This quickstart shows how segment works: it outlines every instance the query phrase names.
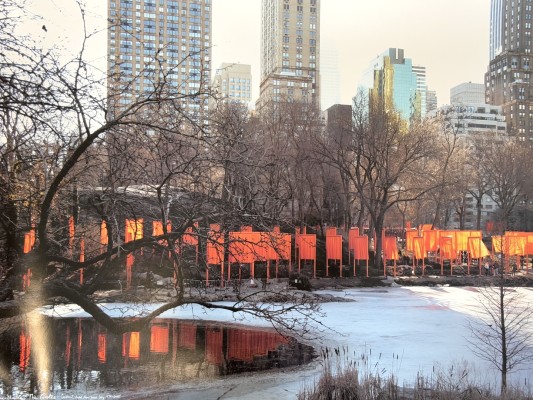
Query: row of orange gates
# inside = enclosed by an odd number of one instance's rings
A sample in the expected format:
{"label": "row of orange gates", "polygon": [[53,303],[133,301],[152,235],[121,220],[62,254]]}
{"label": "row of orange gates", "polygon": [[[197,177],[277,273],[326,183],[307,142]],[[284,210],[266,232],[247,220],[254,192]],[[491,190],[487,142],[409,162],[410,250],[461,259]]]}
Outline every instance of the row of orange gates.
{"label": "row of orange gates", "polygon": [[[416,260],[422,260],[422,264],[430,252],[437,254],[441,267],[441,273],[443,275],[444,261],[448,260],[452,262],[461,258],[463,253],[467,255],[468,275],[473,260],[477,260],[480,275],[484,258],[495,260],[497,254],[502,256],[504,261],[503,269],[509,271],[512,256],[519,260],[522,256],[526,258],[526,271],[527,273],[529,255],[533,255],[533,232],[523,232],[509,231],[502,235],[492,235],[490,239],[493,250],[489,251],[483,240],[482,231],[468,230],[445,230],[431,229],[431,226],[424,225],[416,229],[405,230],[405,249],[413,254],[413,266]],[[452,274],[452,268],[449,273]]]}
{"label": "row of orange gates", "polygon": [[[230,280],[232,264],[249,264],[251,278],[255,278],[255,263],[267,263],[267,279],[278,276],[280,262],[288,263],[290,274],[292,270],[292,251],[293,235],[289,233],[282,233],[277,226],[270,232],[256,232],[249,226],[242,226],[239,231],[229,232],[226,236],[218,224],[211,224],[205,242],[206,253],[205,260],[208,266],[220,268],[220,277]],[[313,262],[313,277],[316,278],[317,243],[316,234],[308,234],[305,229],[296,228],[294,235],[294,259],[300,274],[304,262]],[[342,266],[343,238],[336,228],[331,227],[326,229],[326,276],[329,276],[329,262],[337,263]],[[355,272],[356,260],[366,260],[367,276],[369,255],[368,248],[368,236],[359,235],[358,228],[351,228],[349,232],[349,256]],[[176,243],[176,251],[181,252],[187,247],[194,247],[196,252],[196,261],[199,262],[199,242],[201,238],[197,223],[187,229]],[[69,248],[72,256],[76,244],[79,251],[79,261],[84,263],[86,254],[96,250],[87,248],[84,235],[77,237],[73,218],[69,219]],[[125,219],[124,243],[142,239],[145,227],[143,219]],[[135,260],[134,252],[126,254],[126,275],[127,287],[130,287],[132,280],[132,271]],[[108,243],[108,231],[105,221],[101,221],[100,232],[99,251],[104,251]],[[35,229],[31,229],[24,237],[24,253],[29,253],[35,245]],[[152,221],[152,237],[164,236],[163,225],[160,221]],[[30,286],[31,271],[29,267],[23,277],[23,290]],[[80,284],[84,283],[83,268],[80,268]],[[271,277],[271,263],[276,266]],[[206,281],[209,281],[209,267],[206,272]],[[171,224],[167,223],[167,232],[171,232]],[[396,252],[396,243],[393,248],[392,252]],[[342,267],[339,274],[342,278]]]}
{"label": "row of orange gates", "polygon": [[[239,231],[231,232],[226,236],[218,224],[211,224],[206,239],[206,262],[208,266],[220,268],[220,277],[231,279],[231,264],[250,264],[250,277],[255,278],[255,262],[267,263],[267,279],[271,278],[271,262],[275,263],[274,277],[278,277],[278,263],[287,262],[289,266],[289,273],[292,272],[292,234],[280,232],[279,227],[274,227],[273,232],[256,232],[249,226],[243,226]],[[525,256],[533,253],[533,233],[523,232],[507,232],[502,236],[492,236],[492,255],[482,240],[482,231],[437,230],[425,224],[415,229],[408,228],[405,232],[405,249],[413,255],[413,267],[417,259],[421,260],[424,268],[424,261],[430,252],[437,252],[442,269],[444,260],[455,260],[461,252],[468,252],[468,268],[472,259],[478,259],[481,272],[481,259],[501,252],[509,262],[509,256]],[[306,229],[295,228],[294,238],[295,254],[294,258],[300,274],[303,262],[313,262],[313,277],[316,278],[317,241],[316,234],[307,234]],[[366,261],[366,276],[368,276],[369,246],[369,238],[365,235],[361,235],[358,228],[350,228],[348,232],[348,243],[349,265],[353,266],[354,277],[357,261]],[[327,227],[326,232],[326,276],[329,276],[329,267],[331,262],[340,264],[339,274],[342,278],[343,252],[343,236],[336,227]],[[382,255],[385,275],[387,261],[393,261],[395,268],[399,255],[396,236],[386,236],[383,230],[382,235]],[[177,242],[176,251],[180,252],[189,245],[195,248],[197,264],[199,260],[199,246],[200,236],[197,224],[187,229],[184,235]],[[144,226],[144,219],[126,219],[124,240],[125,244],[143,238]],[[79,261],[85,262],[85,240],[83,236],[76,238],[76,230],[72,216],[69,221],[69,247],[72,255],[76,240],[78,241]],[[132,284],[132,271],[135,257],[133,253],[128,253],[126,257],[126,272],[127,288]],[[31,229],[24,237],[24,253],[30,252],[35,244],[35,229]],[[108,233],[106,223],[102,220],[100,228],[100,251],[104,251],[108,243]],[[161,221],[152,221],[152,237],[163,236],[163,225]],[[23,289],[30,285],[31,270],[29,269],[23,277]],[[80,268],[80,285],[84,281],[83,268]],[[206,281],[209,281],[209,267],[206,271]],[[171,232],[171,224],[167,223],[167,232]]]}

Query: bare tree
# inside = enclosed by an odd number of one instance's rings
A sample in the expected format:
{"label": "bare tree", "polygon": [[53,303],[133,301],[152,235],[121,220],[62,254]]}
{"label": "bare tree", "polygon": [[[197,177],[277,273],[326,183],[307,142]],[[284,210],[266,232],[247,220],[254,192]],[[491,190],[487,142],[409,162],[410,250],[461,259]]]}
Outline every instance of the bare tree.
{"label": "bare tree", "polygon": [[314,142],[321,129],[321,123],[319,114],[315,107],[304,102],[296,101],[284,101],[277,103],[270,103],[261,110],[261,134],[269,163],[263,171],[262,181],[267,191],[277,196],[286,203],[290,211],[292,219],[298,224],[311,222],[313,214],[322,220],[323,185],[320,178],[322,171],[315,161],[314,152]]}
{"label": "bare tree", "polygon": [[[349,141],[344,148],[342,157],[338,154],[332,155],[323,147],[322,157],[348,177],[356,195],[364,208],[369,214],[372,231],[381,233],[387,212],[397,204],[413,201],[432,188],[427,185],[426,168],[424,167],[434,152],[434,128],[429,124],[414,122],[408,127],[395,111],[387,109],[383,101],[373,98],[369,103],[367,93],[360,92],[354,99],[353,114],[353,129],[349,136]],[[381,234],[376,234],[377,240],[375,246],[376,266],[381,265]]]}
{"label": "bare tree", "polygon": [[489,140],[485,141],[484,152],[484,156],[482,162],[482,168],[485,172],[489,183],[490,191],[490,195],[499,208],[498,218],[497,222],[507,229],[511,228],[511,223],[510,218],[517,205],[524,200],[527,192],[527,184],[529,181],[530,171],[532,167],[531,147],[527,146],[513,138],[492,136]]}
{"label": "bare tree", "polygon": [[[445,226],[448,218],[448,214],[455,199],[464,197],[464,193],[457,193],[457,189],[458,183],[464,181],[460,178],[462,167],[465,161],[461,151],[464,147],[464,143],[460,136],[461,122],[462,117],[454,106],[446,109],[437,117],[436,121],[440,126],[439,139],[435,141],[436,149],[430,176],[434,181],[435,190],[431,191],[430,196],[433,200],[434,216],[432,222],[432,226]],[[463,183],[460,187],[465,188]]]}
{"label": "bare tree", "polygon": [[531,346],[533,335],[531,327],[533,312],[529,304],[525,304],[516,288],[509,287],[503,272],[501,267],[496,286],[489,286],[480,289],[480,299],[479,303],[481,310],[480,319],[469,322],[471,336],[469,343],[473,351],[478,357],[491,363],[501,374],[501,394],[505,399],[508,386],[508,374],[522,365],[531,361],[533,354]]}

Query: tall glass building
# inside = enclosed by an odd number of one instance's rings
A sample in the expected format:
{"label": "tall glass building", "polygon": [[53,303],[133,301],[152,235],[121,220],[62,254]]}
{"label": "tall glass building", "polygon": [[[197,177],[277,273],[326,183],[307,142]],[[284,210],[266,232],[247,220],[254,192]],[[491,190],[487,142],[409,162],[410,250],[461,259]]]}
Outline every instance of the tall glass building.
{"label": "tall glass building", "polygon": [[425,113],[425,103],[427,87],[425,83],[425,67],[413,67],[411,59],[405,58],[403,49],[390,48],[375,58],[364,73],[361,83],[361,87],[368,90],[370,96],[376,96],[384,100],[386,105],[396,110],[404,120],[408,121],[413,118],[421,118]]}

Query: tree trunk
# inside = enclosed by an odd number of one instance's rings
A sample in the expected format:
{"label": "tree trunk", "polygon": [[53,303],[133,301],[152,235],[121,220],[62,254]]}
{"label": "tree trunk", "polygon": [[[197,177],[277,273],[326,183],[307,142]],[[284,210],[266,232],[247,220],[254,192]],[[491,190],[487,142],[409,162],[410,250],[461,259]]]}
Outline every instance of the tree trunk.
{"label": "tree trunk", "polygon": [[500,294],[500,310],[501,338],[501,352],[502,356],[501,363],[501,395],[502,399],[506,400],[507,382],[507,348],[506,335],[505,304],[504,300],[505,294],[504,288],[503,267],[501,271]]}
{"label": "tree trunk", "polygon": [[476,230],[480,230],[481,228],[481,214],[482,208],[481,195],[480,197],[476,197],[476,206],[477,210],[476,223]]}

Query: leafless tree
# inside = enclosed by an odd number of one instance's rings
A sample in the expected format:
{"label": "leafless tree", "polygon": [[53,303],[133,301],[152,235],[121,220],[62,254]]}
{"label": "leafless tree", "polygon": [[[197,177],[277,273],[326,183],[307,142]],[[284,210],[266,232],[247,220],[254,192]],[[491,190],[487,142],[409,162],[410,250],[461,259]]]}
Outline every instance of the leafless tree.
{"label": "leafless tree", "polygon": [[511,228],[510,223],[510,218],[517,205],[521,202],[525,200],[525,196],[528,190],[528,184],[530,176],[529,172],[532,167],[531,147],[528,146],[512,137],[504,137],[492,136],[490,139],[485,141],[484,150],[484,156],[481,165],[486,174],[490,190],[490,195],[499,208],[499,213],[496,215],[498,219],[497,223],[507,229]]}
{"label": "leafless tree", "polygon": [[[433,200],[433,215],[432,226],[445,226],[451,209],[455,200],[464,197],[464,193],[458,193],[457,188],[459,182],[463,182],[461,175],[465,161],[462,150],[464,149],[464,142],[461,137],[460,131],[461,127],[462,113],[457,111],[456,107],[450,107],[438,115],[435,121],[439,126],[439,133],[438,138],[435,142],[435,154],[429,176],[433,181],[435,189],[429,193],[429,197]],[[462,183],[461,187],[465,187]]]}
{"label": "leafless tree", "polygon": [[531,341],[533,337],[531,326],[533,314],[529,304],[525,304],[517,288],[510,287],[504,274],[504,269],[500,267],[500,272],[495,286],[489,286],[480,289],[480,299],[479,303],[481,310],[480,320],[472,320],[469,324],[471,335],[469,340],[470,346],[473,351],[478,357],[491,363],[501,374],[501,390],[502,398],[507,398],[506,394],[508,387],[508,374],[522,365],[531,361],[532,353]]}
{"label": "leafless tree", "polygon": [[[395,111],[386,108],[384,102],[376,98],[369,101],[367,93],[361,92],[354,98],[352,131],[349,136],[349,141],[344,148],[342,157],[335,156],[326,158],[330,164],[342,170],[342,174],[349,178],[355,193],[365,210],[368,210],[372,229],[376,232],[381,232],[388,211],[397,204],[413,201],[431,189],[427,184],[425,173],[427,170],[424,166],[434,153],[434,128],[428,124],[413,122],[409,127]],[[380,257],[382,247],[381,234],[378,234],[375,246],[376,262],[377,267],[381,264]],[[328,151],[323,151],[323,157],[327,157]]]}
{"label": "leafless tree", "polygon": [[269,161],[263,172],[262,181],[269,192],[283,201],[290,212],[291,218],[298,224],[309,223],[314,215],[322,220],[323,188],[322,171],[315,161],[314,152],[314,140],[321,130],[321,124],[319,112],[312,105],[298,101],[282,101],[278,103],[271,103],[265,106],[261,112],[260,119],[260,131],[267,157]]}

